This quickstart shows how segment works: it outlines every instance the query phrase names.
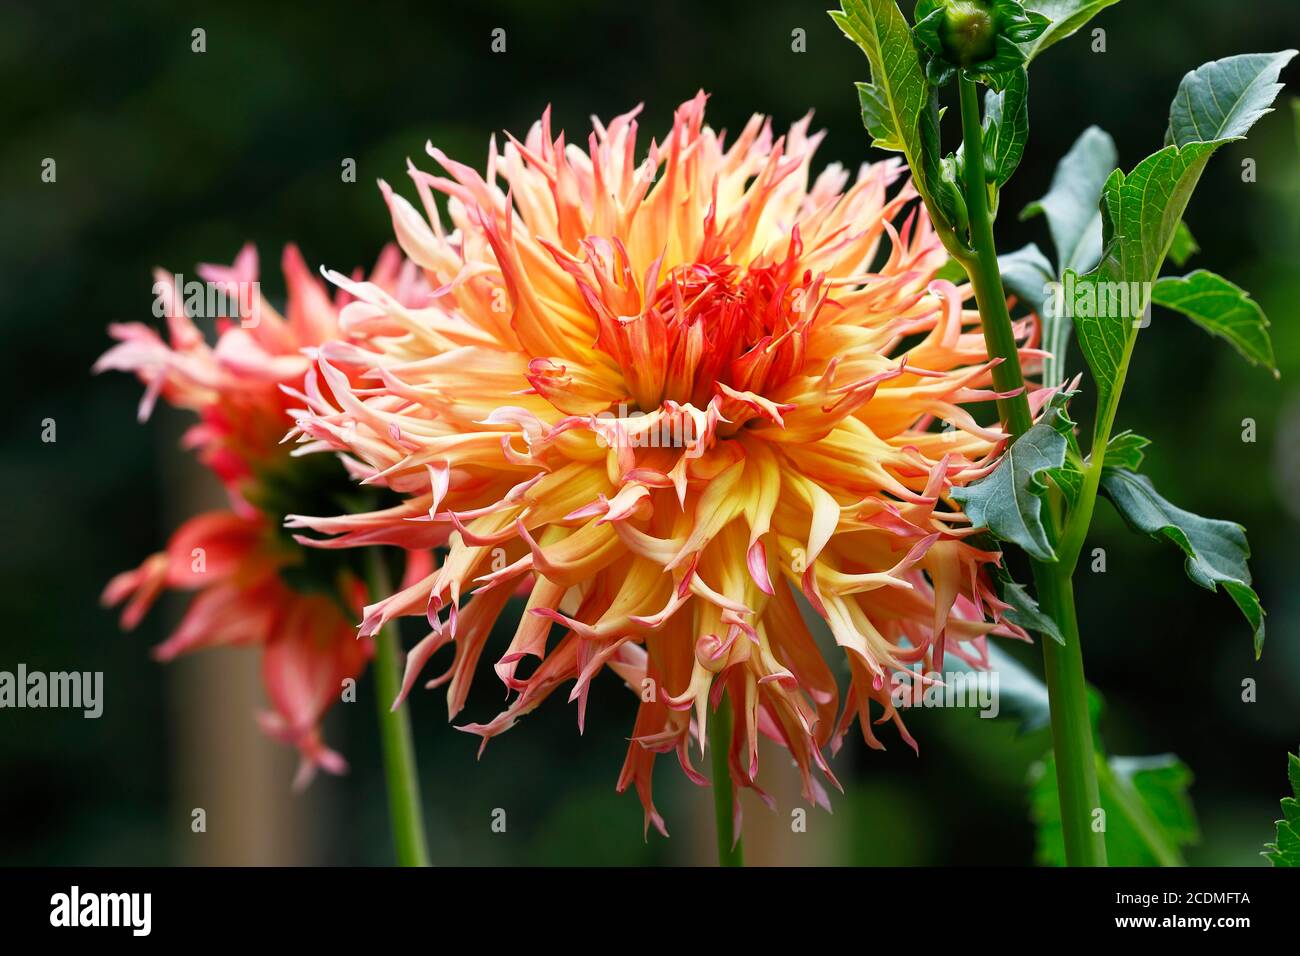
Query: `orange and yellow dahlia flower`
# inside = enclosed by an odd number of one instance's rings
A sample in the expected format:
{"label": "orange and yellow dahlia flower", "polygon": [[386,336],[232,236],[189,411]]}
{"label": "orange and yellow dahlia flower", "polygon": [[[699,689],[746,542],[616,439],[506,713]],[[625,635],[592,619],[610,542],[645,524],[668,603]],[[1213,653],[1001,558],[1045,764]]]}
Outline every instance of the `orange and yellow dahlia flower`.
{"label": "orange and yellow dahlia flower", "polygon": [[[337,773],[347,769],[343,758],[323,744],[318,724],[347,678],[359,675],[371,653],[370,643],[356,640],[355,619],[366,599],[359,577],[346,568],[321,564],[320,553],[298,547],[281,527],[290,502],[300,508],[303,499],[329,501],[332,488],[352,489],[344,470],[324,457],[294,458],[284,440],[289,410],[313,362],[304,350],[340,336],[337,311],[350,298],[343,292],[332,299],[293,245],[285,248],[282,265],[288,291],[286,314],[281,317],[260,294],[256,249],[247,245],[231,267],[201,266],[197,293],[160,270],[154,274],[159,313],[166,316],[168,339],[142,323],[114,324],[109,333],[119,342],[97,361],[95,370],[133,371],[146,386],[139,417],[146,420],[158,397],[199,416],[182,441],[223,481],[231,507],[194,516],[175,531],[166,548],[110,581],[102,597],[107,606],[125,603],[120,623],[132,630],[165,588],[198,591],[172,636],[154,650],[165,661],[187,651],[218,646],[260,646],[263,678],[272,709],[259,717],[265,732],[298,747],[303,756],[296,784],[306,784],[317,767]],[[400,254],[389,246],[370,277],[371,283],[405,299],[421,296],[421,282],[409,267],[403,276]],[[213,300],[231,311],[216,317],[217,345],[210,347],[185,308],[206,301],[209,289],[222,293]]]}
{"label": "orange and yellow dahlia flower", "polygon": [[[454,644],[448,695],[452,715],[461,709],[494,621],[516,593],[526,602],[513,639],[493,666],[513,698],[499,717],[460,728],[487,739],[508,729],[566,681],[581,724],[592,678],[608,667],[641,699],[618,788],[636,787],[650,822],[664,830],[650,794],[654,756],[671,750],[698,783],[688,750],[726,690],[736,712],[729,771],[737,785],[756,787],[760,734],[789,748],[810,801],[827,802],[814,770],[835,782],[826,759],[856,718],[874,748],[873,722],[892,721],[912,744],[890,694],[891,674],[940,667],[945,649],[979,665],[989,633],[1028,638],[1004,619],[988,568],[1000,557],[969,542],[971,529],[949,492],[989,471],[1007,436],[978,422],[966,405],[992,400],[990,363],[967,290],[935,278],[947,258],[897,160],[863,167],[855,179],[836,165],[809,182],[816,144],[805,117],[780,138],[756,115],[730,145],[705,124],[703,93],[679,108],[667,138],[636,162],[637,110],[595,127],[584,150],[552,135],[548,113],[520,140],[490,146],[486,177],[428,146],[445,176],[409,169],[423,212],[381,183],[399,244],[434,290],[424,308],[408,308],[377,285],[330,276],[357,299],[343,311],[346,326],[374,330],[366,345],[324,344],[298,423],[300,439],[341,449],[354,472],[405,495],[402,504],[373,513],[291,518],[325,547],[381,544],[444,549],[437,570],[365,610],[363,635],[402,615],[426,613],[433,630],[409,655],[403,695],[438,648]],[[801,605],[823,619],[848,664],[845,694],[804,618]],[[1027,347],[1037,328],[1029,321],[1018,330]],[[447,226],[433,195],[446,196]]]}

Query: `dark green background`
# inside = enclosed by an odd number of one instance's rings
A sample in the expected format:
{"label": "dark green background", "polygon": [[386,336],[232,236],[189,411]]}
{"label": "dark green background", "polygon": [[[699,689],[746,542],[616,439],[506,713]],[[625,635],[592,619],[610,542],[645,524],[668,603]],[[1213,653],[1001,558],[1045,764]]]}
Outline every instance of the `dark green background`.
{"label": "dark green background", "polygon": [[[299,241],[309,262],[344,269],[370,262],[391,231],[375,178],[406,189],[405,156],[430,169],[425,140],[481,168],[491,131],[523,132],[550,102],[556,126],[584,143],[589,113],[607,117],[644,101],[643,144],[666,129],[673,106],[705,88],[712,125],[737,130],[752,111],[773,114],[781,128],[812,107],[829,134],[819,160],[858,164],[868,153],[851,83],[867,77],[866,63],[814,2],[524,2],[483,4],[11,4],[0,11],[0,303],[9,412],[0,417],[0,488],[5,516],[0,556],[1,668],[104,670],[107,711],[98,722],[64,712],[0,711],[0,863],[168,863],[199,859],[193,840],[222,841],[241,820],[211,821],[207,835],[191,835],[177,788],[178,714],[193,704],[175,682],[208,659],[161,667],[146,655],[182,606],[167,600],[136,634],[123,637],[96,599],[105,580],[157,548],[194,502],[195,478],[174,447],[185,417],[164,407],[147,428],[133,418],[140,387],[126,376],[90,377],[110,321],[151,320],[151,267],[190,272],[197,261],[228,261],[245,239],[259,243],[272,300],[282,292],[274,266],[283,242]],[[1252,290],[1270,317],[1283,376],[1279,383],[1176,317],[1161,315],[1140,340],[1120,421],[1155,440],[1147,468],[1167,496],[1189,509],[1247,524],[1270,634],[1262,662],[1254,663],[1248,630],[1227,598],[1192,588],[1172,550],[1128,536],[1103,504],[1089,545],[1108,549],[1107,574],[1081,573],[1078,584],[1089,676],[1110,702],[1103,733],[1113,753],[1178,752],[1192,768],[1203,837],[1190,862],[1257,865],[1285,786],[1285,752],[1300,743],[1300,383],[1300,170],[1289,91],[1279,111],[1214,160],[1186,218],[1205,251],[1198,260]],[[635,710],[626,692],[606,677],[593,690],[585,738],[561,695],[474,760],[477,740],[447,728],[442,695],[416,694],[414,717],[436,858],[441,862],[618,863],[706,860],[708,799],[663,758],[657,788],[674,838],[642,840],[639,804],[612,791]],[[1023,778],[1048,745],[1045,733],[1018,740],[1006,722],[924,711],[908,719],[922,747],[919,760],[886,728],[887,753],[867,753],[855,737],[834,764],[847,789],[833,816],[812,812],[803,862],[1030,863],[1034,851]],[[1185,71],[1222,55],[1300,46],[1300,6],[1292,0],[1128,0],[1100,16],[1108,52],[1095,54],[1082,34],[1054,49],[1034,68],[1030,153],[1004,196],[999,238],[1007,250],[1047,238],[1042,222],[1018,223],[1012,213],[1046,191],[1056,160],[1090,122],[1114,134],[1127,167],[1161,146],[1169,101]],[[322,779],[288,806],[302,836],[291,858],[312,862],[389,861],[372,710],[362,703],[335,708],[326,731],[354,764],[347,779]],[[469,703],[470,720],[494,714],[501,694],[489,671]],[[205,759],[190,752],[190,792],[203,793]],[[241,705],[218,718],[245,731],[252,715]],[[508,833],[489,832],[491,808],[508,808]],[[39,181],[42,158],[57,159],[57,184]],[[489,52],[492,28],[506,29],[508,53]],[[342,158],[357,159],[358,183],[340,182]],[[1244,678],[1258,679],[1258,703],[1240,702]],[[293,768],[283,760],[272,788],[278,801]],[[207,30],[207,53],[190,52],[192,28]],[[792,29],[807,30],[807,54],[791,53]],[[1258,160],[1258,183],[1240,181],[1244,158]],[[41,421],[56,419],[58,442],[41,443]],[[1241,442],[1242,419],[1258,422],[1258,442]],[[785,772],[784,760],[768,758],[768,780]],[[786,830],[787,806],[766,827]]]}

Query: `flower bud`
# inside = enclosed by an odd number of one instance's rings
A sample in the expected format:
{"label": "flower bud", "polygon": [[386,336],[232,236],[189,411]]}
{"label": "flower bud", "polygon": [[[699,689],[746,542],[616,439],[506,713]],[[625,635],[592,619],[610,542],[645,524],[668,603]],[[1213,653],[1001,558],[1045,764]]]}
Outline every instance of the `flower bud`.
{"label": "flower bud", "polygon": [[972,76],[996,86],[1000,75],[1024,66],[1026,58],[1023,45],[1037,38],[1050,25],[1050,19],[1039,13],[1026,11],[1019,0],[919,0],[916,9],[917,21],[912,33],[927,58],[926,73],[932,85],[944,85],[959,68]]}
{"label": "flower bud", "polygon": [[994,6],[990,0],[951,0],[947,4],[938,32],[945,55],[950,62],[962,67],[990,58],[995,50],[996,31]]}

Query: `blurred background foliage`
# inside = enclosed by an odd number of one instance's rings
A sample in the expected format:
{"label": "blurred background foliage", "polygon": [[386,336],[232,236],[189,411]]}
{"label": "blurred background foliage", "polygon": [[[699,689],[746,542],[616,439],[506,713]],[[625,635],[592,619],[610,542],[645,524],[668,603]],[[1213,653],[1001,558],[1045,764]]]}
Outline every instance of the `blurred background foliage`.
{"label": "blurred background foliage", "polygon": [[[382,176],[407,193],[405,157],[429,169],[425,140],[481,168],[491,132],[523,133],[548,103],[570,138],[584,141],[590,113],[606,117],[644,101],[643,144],[666,129],[674,106],[704,88],[714,128],[739,129],[752,111],[773,114],[780,129],[812,107],[829,134],[820,159],[856,165],[868,154],[852,81],[866,78],[867,64],[824,15],[825,2],[518,1],[480,4],[6,3],[0,14],[0,222],[0,356],[14,409],[0,420],[0,476],[5,504],[0,595],[7,620],[0,668],[104,670],[105,716],[94,722],[65,711],[0,711],[0,863],[385,862],[391,859],[368,677],[355,704],[334,708],[325,735],[352,760],[352,774],[289,795],[293,756],[258,738],[252,713],[259,704],[253,655],[233,651],[161,667],[148,657],[183,605],[168,599],[132,636],[96,600],[105,580],[155,550],[183,516],[221,497],[176,447],[185,416],[163,408],[147,428],[134,421],[140,386],[125,376],[90,378],[109,321],[150,320],[152,267],[190,273],[197,261],[228,261],[246,239],[260,245],[269,297],[283,295],[275,266],[283,243],[298,241],[309,262],[344,269],[372,262],[391,230],[374,181]],[[1191,863],[1258,865],[1286,784],[1286,753],[1300,737],[1300,315],[1300,180],[1291,85],[1282,109],[1213,161],[1186,218],[1204,250],[1197,260],[1250,289],[1270,316],[1283,378],[1276,382],[1180,318],[1162,314],[1141,338],[1120,423],[1154,439],[1146,471],[1182,507],[1247,525],[1270,634],[1261,663],[1230,600],[1191,587],[1173,550],[1130,535],[1103,505],[1089,546],[1107,549],[1106,574],[1081,573],[1078,584],[1089,678],[1108,699],[1102,730],[1111,754],[1177,753],[1190,766],[1202,839],[1187,855]],[[611,864],[707,861],[711,841],[708,796],[663,759],[656,794],[674,837],[642,839],[639,803],[612,791],[635,710],[626,692],[608,677],[593,689],[585,737],[560,695],[475,760],[478,740],[448,728],[441,694],[416,694],[413,709],[434,858],[441,863]],[[752,862],[887,864],[1029,864],[1034,858],[1026,776],[1050,744],[1045,730],[1019,737],[1012,722],[931,710],[908,717],[920,758],[886,729],[884,754],[851,740],[834,764],[846,788],[832,815],[810,810],[807,834],[789,833],[798,789],[782,783],[778,813],[747,807]],[[1056,161],[1088,123],[1112,132],[1127,168],[1161,145],[1170,98],[1185,71],[1220,56],[1300,45],[1300,6],[1292,0],[1129,0],[1101,14],[1105,54],[1080,35],[1052,50],[1033,70],[1032,135],[1024,166],[1004,193],[999,238],[1006,251],[1047,238],[1042,220],[1020,224],[1013,213],[1046,192]],[[466,712],[480,720],[501,706],[499,687],[482,680]],[[208,809],[208,833],[191,833],[191,808]],[[40,182],[43,158],[57,159],[57,183]],[[489,51],[493,28],[506,29],[507,53]],[[358,183],[340,182],[345,157],[357,160]],[[206,29],[207,53],[190,52],[193,28]],[[505,835],[488,827],[496,807],[508,811]],[[1244,679],[1258,681],[1258,703],[1242,703]],[[1257,160],[1258,182],[1242,183],[1243,159]],[[44,418],[57,421],[57,443],[41,443]],[[806,30],[807,54],[791,52],[793,29]],[[1258,423],[1257,442],[1242,442],[1245,418]],[[1017,656],[1039,671],[1035,648]]]}

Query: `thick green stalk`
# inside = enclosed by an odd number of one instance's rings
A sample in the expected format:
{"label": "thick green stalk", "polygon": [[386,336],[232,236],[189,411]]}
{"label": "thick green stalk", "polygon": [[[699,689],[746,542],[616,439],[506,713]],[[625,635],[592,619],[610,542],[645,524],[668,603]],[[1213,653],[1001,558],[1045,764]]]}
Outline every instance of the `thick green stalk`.
{"label": "thick green stalk", "polygon": [[[391,826],[398,865],[419,867],[430,865],[420,800],[419,782],[408,710],[406,706],[393,707],[401,686],[401,654],[395,622],[390,622],[375,635],[376,650],[373,666]],[[391,594],[390,580],[382,552],[372,547],[368,555],[369,589],[375,599]]]}
{"label": "thick green stalk", "polygon": [[743,841],[734,829],[733,788],[728,763],[733,733],[733,717],[732,706],[728,695],[724,694],[711,720],[708,733],[708,745],[711,752],[712,781],[715,809],[716,833],[719,865],[725,867],[743,867]]}
{"label": "thick green stalk", "polygon": [[[1067,862],[1074,866],[1104,866],[1107,860],[1103,833],[1092,832],[1092,811],[1100,805],[1080,641],[1069,566],[1034,561],[1033,572],[1042,609],[1056,621],[1066,641],[1063,647],[1050,640],[1043,640],[1045,674],[1049,695],[1058,786]],[[1003,360],[992,371],[997,391],[1018,393],[999,402],[1000,414],[1014,439],[1032,427],[1032,418],[998,262],[984,166],[983,136],[978,89],[975,82],[962,75],[959,81],[965,162],[965,193],[974,256],[963,260],[974,290],[989,354]]]}
{"label": "thick green stalk", "polygon": [[994,386],[1001,392],[1020,391],[1017,396],[999,401],[999,409],[1013,436],[1017,437],[1032,427],[1032,418],[1024,390],[1024,381],[1010,315],[1007,305],[997,258],[985,171],[978,91],[975,82],[962,76],[960,82],[965,158],[966,199],[974,258],[963,262],[975,293],[989,354],[1002,360],[993,370]]}
{"label": "thick green stalk", "polygon": [[1106,866],[1105,833],[1093,830],[1094,812],[1101,805],[1096,770],[1095,751],[1072,582],[1059,565],[1033,562],[1036,589],[1042,610],[1056,621],[1064,639],[1064,646],[1048,639],[1042,640],[1045,677],[1049,695],[1053,742],[1066,861],[1073,866]]}

